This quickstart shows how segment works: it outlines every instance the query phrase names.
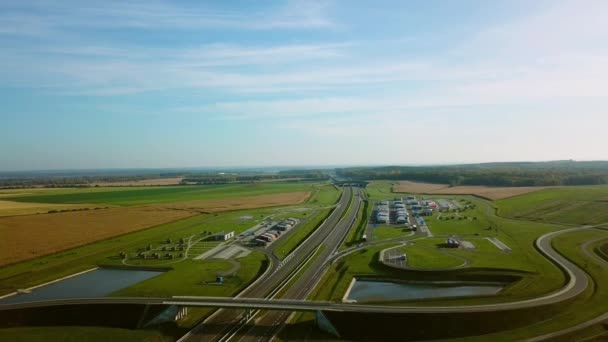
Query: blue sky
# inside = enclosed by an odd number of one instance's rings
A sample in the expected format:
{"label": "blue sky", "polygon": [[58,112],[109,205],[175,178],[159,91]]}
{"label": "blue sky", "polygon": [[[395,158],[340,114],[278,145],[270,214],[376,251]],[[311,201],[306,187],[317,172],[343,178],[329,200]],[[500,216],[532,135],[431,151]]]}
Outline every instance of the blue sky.
{"label": "blue sky", "polygon": [[608,159],[605,135],[608,119],[608,2],[604,1],[324,1],[44,1],[4,0],[0,7],[0,170],[91,168],[305,165],[415,164],[558,159]]}

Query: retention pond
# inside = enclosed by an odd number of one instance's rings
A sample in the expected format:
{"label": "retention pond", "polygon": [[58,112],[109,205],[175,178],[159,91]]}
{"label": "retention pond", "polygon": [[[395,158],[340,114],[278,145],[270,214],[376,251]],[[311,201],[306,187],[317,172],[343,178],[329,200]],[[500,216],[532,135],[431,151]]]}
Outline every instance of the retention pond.
{"label": "retention pond", "polygon": [[494,295],[504,288],[505,284],[501,283],[467,282],[440,281],[434,282],[400,282],[373,280],[356,280],[345,299],[361,302],[394,301],[437,298],[462,297],[473,296]]}
{"label": "retention pond", "polygon": [[158,271],[111,269],[100,268],[55,282],[33,289],[28,293],[21,293],[0,299],[0,304],[9,304],[48,300],[97,297],[103,297],[121,289],[128,287],[147,279],[154,277],[164,272]]}

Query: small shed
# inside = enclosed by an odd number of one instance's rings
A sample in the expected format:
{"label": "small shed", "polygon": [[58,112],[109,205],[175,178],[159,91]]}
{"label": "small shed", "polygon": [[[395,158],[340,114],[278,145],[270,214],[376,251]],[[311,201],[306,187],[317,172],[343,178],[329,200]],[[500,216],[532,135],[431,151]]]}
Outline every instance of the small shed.
{"label": "small shed", "polygon": [[234,231],[231,232],[218,234],[217,239],[219,240],[228,240],[234,237],[235,235]]}

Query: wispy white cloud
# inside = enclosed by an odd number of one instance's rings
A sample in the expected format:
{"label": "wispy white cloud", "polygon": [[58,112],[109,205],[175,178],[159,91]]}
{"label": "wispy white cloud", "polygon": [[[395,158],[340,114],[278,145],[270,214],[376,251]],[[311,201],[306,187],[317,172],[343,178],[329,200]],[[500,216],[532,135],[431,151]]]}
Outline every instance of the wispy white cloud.
{"label": "wispy white cloud", "polygon": [[[234,94],[281,96],[281,99],[236,101],[192,105],[179,111],[218,115],[230,119],[256,119],[273,117],[363,113],[396,113],[408,109],[510,104],[564,97],[579,98],[604,96],[608,78],[608,50],[593,43],[608,37],[608,25],[599,14],[608,6],[602,1],[585,2],[586,6],[576,6],[580,2],[564,1],[544,12],[532,14],[503,25],[486,28],[461,44],[458,50],[437,51],[431,58],[407,58],[379,53],[377,57],[357,54],[378,43],[373,41],[254,44],[219,43],[165,48],[76,41],[32,45],[16,48],[1,57],[0,73],[16,77],[4,77],[7,84],[14,82],[20,86],[47,87],[60,94],[115,95],[178,89],[211,90]],[[240,14],[199,10],[191,11],[165,3],[143,3],[91,4],[80,6],[57,5],[41,23],[49,27],[65,27],[71,25],[117,25],[139,27],[159,27],[174,25],[197,28],[212,23],[219,24],[250,25],[255,28],[300,25],[304,27],[324,27],[333,25],[327,4],[318,2],[291,2],[284,6],[242,18]],[[77,10],[82,16],[68,16],[67,23],[59,23],[55,16],[62,16]],[[265,17],[267,12],[272,14],[258,27],[257,16]],[[301,94],[327,92],[328,96],[305,96]],[[387,88],[392,95],[377,95]],[[397,44],[405,41],[386,39]],[[343,91],[354,95],[340,96]],[[117,22],[108,19],[120,17]],[[391,43],[383,47],[390,50]],[[8,13],[5,18],[16,14]]]}
{"label": "wispy white cloud", "polygon": [[0,4],[0,34],[29,35],[39,35],[77,28],[82,29],[108,29],[127,28],[160,30],[175,29],[179,30],[202,29],[237,29],[244,30],[305,29],[331,28],[336,25],[327,14],[330,8],[328,2],[293,0],[282,6],[247,13],[214,9],[208,6],[202,8],[200,4],[194,7],[180,6],[173,2],[157,1],[113,1],[93,2],[71,1],[40,1],[34,2],[8,1]]}
{"label": "wispy white cloud", "polygon": [[582,50],[590,53],[594,51],[608,52],[608,47],[604,44],[599,43],[608,39],[608,21],[605,14],[608,10],[608,2],[601,0],[563,0],[550,2],[551,6],[543,11],[529,13],[524,16],[499,25],[491,26],[481,30],[460,46],[460,53],[472,57],[476,56],[483,59],[498,59],[503,62],[536,64],[541,63],[546,56],[556,56]]}

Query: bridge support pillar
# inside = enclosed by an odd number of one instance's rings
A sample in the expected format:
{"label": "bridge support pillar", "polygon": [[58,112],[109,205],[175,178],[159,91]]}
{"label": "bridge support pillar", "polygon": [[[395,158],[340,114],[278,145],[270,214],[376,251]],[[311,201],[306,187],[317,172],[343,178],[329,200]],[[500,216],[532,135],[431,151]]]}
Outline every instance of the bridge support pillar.
{"label": "bridge support pillar", "polygon": [[141,315],[139,321],[138,319],[137,328],[138,329],[142,328],[143,325],[149,310],[150,306],[148,305],[146,305]]}
{"label": "bridge support pillar", "polygon": [[252,309],[246,309],[245,314],[245,321],[249,321],[253,316],[254,314],[254,310]]}
{"label": "bridge support pillar", "polygon": [[175,321],[179,320],[187,316],[188,312],[188,307],[178,307],[178,309],[175,316]]}
{"label": "bridge support pillar", "polygon": [[147,327],[168,322],[176,321],[183,318],[187,315],[188,311],[187,307],[174,305],[168,306],[155,317],[142,326]]}
{"label": "bridge support pillar", "polygon": [[319,311],[316,311],[315,320],[317,327],[323,331],[332,335],[340,339],[340,335],[336,328],[335,328],[331,322],[321,310],[317,310]]}

